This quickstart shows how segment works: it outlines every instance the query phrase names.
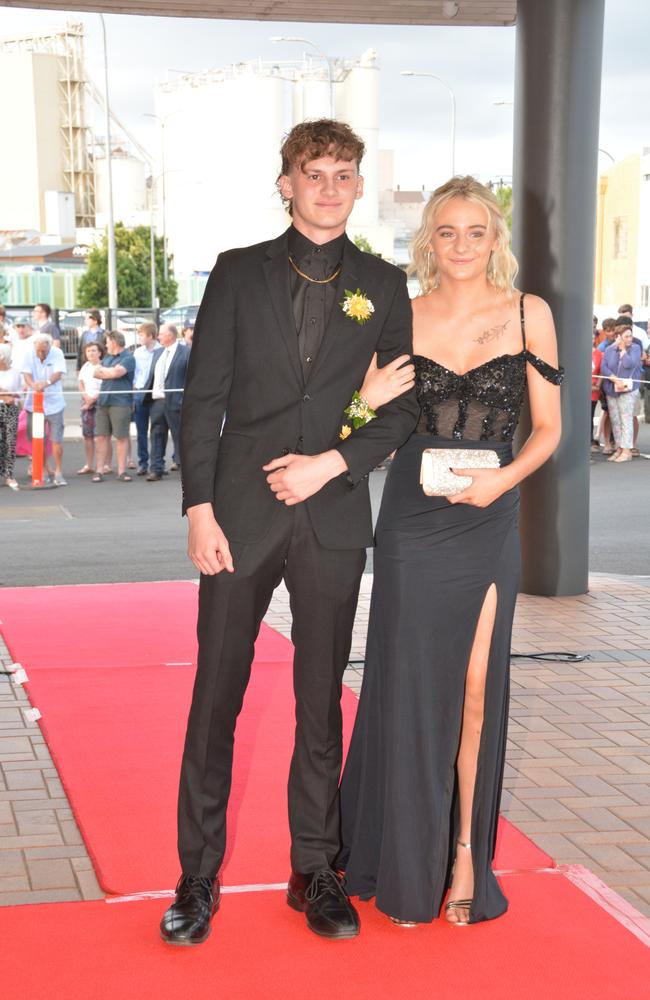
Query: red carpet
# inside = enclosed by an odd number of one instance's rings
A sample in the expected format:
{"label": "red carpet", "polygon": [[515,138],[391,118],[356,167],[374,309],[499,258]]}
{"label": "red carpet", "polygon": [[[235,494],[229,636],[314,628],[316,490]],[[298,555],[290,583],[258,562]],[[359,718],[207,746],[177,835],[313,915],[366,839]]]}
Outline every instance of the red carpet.
{"label": "red carpet", "polygon": [[[178,876],[175,825],[179,769],[194,672],[190,667],[147,667],[124,672],[102,668],[88,670],[30,669],[29,696],[44,716],[41,724],[104,890],[116,894],[172,888]],[[288,833],[286,786],[293,741],[294,719],[291,664],[256,663],[237,728],[233,787],[228,815],[229,851],[223,871],[225,884],[274,883],[288,879]],[[348,725],[354,717],[356,700],[347,688],[344,695]]]}
{"label": "red carpet", "polygon": [[[29,673],[29,697],[42,713],[42,727],[103,887],[108,893],[123,894],[172,888],[179,873],[174,831],[179,767],[194,670],[188,663],[194,659],[196,588],[193,584],[152,583],[2,591],[2,628],[8,647]],[[288,878],[288,826],[286,814],[286,784],[294,730],[290,642],[266,628],[258,641],[251,682],[237,729],[233,791],[228,815],[229,849],[223,872],[225,884],[278,883]],[[550,857],[502,819],[495,862],[496,870],[538,869],[554,865]],[[116,631],[116,642],[97,643],[96,626],[79,628],[76,620],[91,599],[104,609],[110,606],[123,627]],[[356,698],[346,688],[343,703],[347,744],[356,708]],[[33,626],[38,605],[38,630]]]}
{"label": "red carpet", "polygon": [[[649,922],[622,913],[617,921],[602,905],[607,889],[576,869],[548,871],[552,859],[502,819],[495,868],[513,873],[499,877],[511,907],[503,919],[461,930],[440,921],[409,931],[394,926],[370,904],[359,904],[363,934],[352,942],[327,942],[306,931],[303,917],[287,908],[282,891],[226,893],[209,942],[197,949],[170,948],[159,941],[157,925],[169,898],[0,907],[3,995],[23,1000],[171,1000],[190,995],[197,1000],[333,1000],[459,1000],[462,996],[484,1000],[570,998],[574,1000],[617,1000],[641,996],[650,977]],[[2,631],[14,657],[28,670],[30,698],[43,714],[41,723],[105,890],[125,894],[172,888],[179,870],[175,852],[175,805],[179,762],[193,676],[196,588],[191,584],[123,585],[0,592]],[[238,727],[233,792],[229,814],[230,852],[223,872],[226,885],[284,882],[288,873],[286,782],[293,732],[291,644],[267,628],[260,636],[252,679]],[[94,628],[79,625],[90,599],[117,612],[122,634],[99,650]],[[347,740],[357,700],[346,690],[343,705]]]}
{"label": "red carpet", "polygon": [[33,1000],[170,1000],[190,996],[196,1000],[303,1000],[462,1000],[504,1000],[513,997],[529,1000],[619,1000],[643,996],[650,978],[650,950],[561,874],[525,874],[501,878],[511,909],[500,920],[460,930],[439,921],[410,931],[395,927],[370,904],[359,904],[363,933],[352,942],[323,941],[306,930],[303,917],[288,909],[280,891],[225,896],[209,942],[197,949],[169,948],[157,938],[157,925],[166,901],[79,903],[0,908],[0,932],[3,940],[2,983],[5,996]]}
{"label": "red carpet", "polygon": [[[59,667],[101,667],[126,668],[174,663],[196,663],[196,625],[198,586],[190,581],[67,586],[35,588],[3,588],[0,592],[0,628],[14,658],[28,669],[36,666]],[[263,625],[256,653],[258,660],[280,661],[292,656],[292,646],[287,639]],[[108,641],[98,634],[98,622],[115,622]]]}

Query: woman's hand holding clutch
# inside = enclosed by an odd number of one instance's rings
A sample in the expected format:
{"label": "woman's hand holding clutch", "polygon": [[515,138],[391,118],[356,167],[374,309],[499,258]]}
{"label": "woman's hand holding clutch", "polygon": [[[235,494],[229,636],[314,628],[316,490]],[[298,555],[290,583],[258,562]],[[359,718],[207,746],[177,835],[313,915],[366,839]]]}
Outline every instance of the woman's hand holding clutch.
{"label": "woman's hand holding clutch", "polygon": [[515,485],[511,480],[507,467],[496,469],[471,469],[453,468],[452,471],[455,475],[472,477],[472,484],[461,492],[447,498],[450,504],[464,503],[483,508],[488,506]]}
{"label": "woman's hand holding clutch", "polygon": [[365,376],[363,384],[359,392],[360,396],[367,401],[372,410],[376,410],[412,388],[415,383],[415,369],[409,355],[401,355],[380,369],[377,364],[377,354],[375,353]]}

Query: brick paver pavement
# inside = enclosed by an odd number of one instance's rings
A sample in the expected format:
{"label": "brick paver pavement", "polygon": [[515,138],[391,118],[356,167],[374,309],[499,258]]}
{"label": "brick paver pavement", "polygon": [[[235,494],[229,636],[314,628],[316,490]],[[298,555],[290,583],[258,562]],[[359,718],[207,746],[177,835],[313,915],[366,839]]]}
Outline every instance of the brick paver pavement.
{"label": "brick paver pavement", "polygon": [[[30,707],[25,691],[8,677],[0,675],[0,905],[101,898],[103,894],[98,884],[90,860],[38,723],[26,719],[25,713]],[[0,669],[6,670],[11,661],[6,647],[0,636]]]}
{"label": "brick paver pavement", "polygon": [[[508,751],[502,807],[506,816],[560,863],[585,865],[645,914],[650,916],[650,579],[595,575],[588,595],[574,598],[519,597],[513,639],[513,653],[568,651],[589,654],[589,660],[579,664],[513,659]],[[22,689],[0,676],[0,905],[97,897],[102,894],[38,724],[25,720],[24,710],[30,706]],[[357,692],[361,685],[364,653],[372,579],[366,575],[363,581],[349,668],[344,681]],[[288,636],[291,622],[287,592],[279,587],[265,621]],[[0,641],[0,658],[9,663],[7,652]]]}

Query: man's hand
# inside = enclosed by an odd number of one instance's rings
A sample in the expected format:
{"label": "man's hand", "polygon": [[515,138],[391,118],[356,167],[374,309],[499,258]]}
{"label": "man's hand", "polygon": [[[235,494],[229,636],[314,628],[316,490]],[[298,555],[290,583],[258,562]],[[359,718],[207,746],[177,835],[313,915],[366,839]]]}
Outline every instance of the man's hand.
{"label": "man's hand", "polygon": [[276,498],[289,506],[302,502],[319,491],[327,482],[346,471],[347,466],[342,456],[336,449],[313,456],[290,454],[273,460],[262,468],[268,473],[267,481]]}
{"label": "man's hand", "polygon": [[187,514],[189,523],[188,554],[193,563],[203,575],[215,575],[225,570],[231,573],[235,571],[227,539],[214,517],[211,503],[202,503],[189,508]]}

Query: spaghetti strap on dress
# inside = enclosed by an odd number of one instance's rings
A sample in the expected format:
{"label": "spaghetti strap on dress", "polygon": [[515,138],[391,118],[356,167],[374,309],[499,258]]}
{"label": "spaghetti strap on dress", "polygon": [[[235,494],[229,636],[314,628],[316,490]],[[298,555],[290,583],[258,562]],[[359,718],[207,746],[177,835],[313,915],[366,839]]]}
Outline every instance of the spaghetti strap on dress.
{"label": "spaghetti strap on dress", "polygon": [[506,747],[511,633],[519,579],[518,488],[511,489],[485,509],[425,496],[419,484],[420,459],[424,448],[483,448],[495,450],[502,466],[512,461],[512,441],[525,395],[528,362],[548,380],[560,385],[564,374],[527,350],[523,294],[520,300],[522,352],[498,356],[460,376],[427,357],[415,356],[416,388],[422,412],[415,432],[397,454],[388,475],[377,525],[373,587],[364,678],[356,722],[341,786],[343,852],[340,860],[349,894],[376,898],[377,908],[398,919],[427,922],[438,916],[449,884],[459,826],[459,802],[455,762],[459,746],[467,668],[479,617],[490,586],[496,587],[497,607],[490,648],[471,827],[474,893],[470,910],[470,923],[493,918],[505,912],[508,904],[492,871]]}

